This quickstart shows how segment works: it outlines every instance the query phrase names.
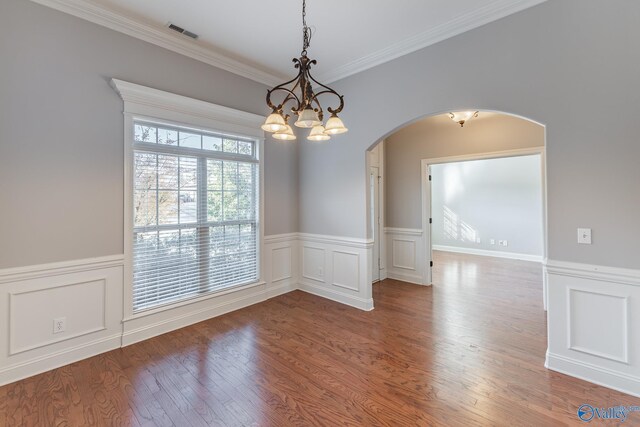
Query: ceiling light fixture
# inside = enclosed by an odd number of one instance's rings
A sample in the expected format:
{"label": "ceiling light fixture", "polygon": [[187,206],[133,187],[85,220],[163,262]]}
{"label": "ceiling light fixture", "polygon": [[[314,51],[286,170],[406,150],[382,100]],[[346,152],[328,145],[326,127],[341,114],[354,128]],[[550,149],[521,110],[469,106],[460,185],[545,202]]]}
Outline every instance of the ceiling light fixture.
{"label": "ceiling light fixture", "polygon": [[[339,95],[336,91],[314,79],[310,72],[311,66],[316,64],[317,60],[310,60],[307,56],[307,50],[310,45],[312,33],[306,22],[306,0],[303,0],[302,7],[303,39],[303,47],[300,58],[293,58],[295,68],[299,70],[297,76],[291,80],[276,86],[267,92],[266,102],[272,111],[262,126],[263,130],[274,133],[274,138],[290,140],[295,139],[291,128],[287,123],[289,116],[284,114],[285,105],[291,103],[291,112],[298,115],[294,125],[301,128],[308,128],[312,129],[307,139],[314,141],[321,141],[328,140],[331,136],[347,132],[348,130],[338,116],[344,106],[343,96]],[[324,127],[323,120],[324,113],[318,98],[321,95],[333,95],[338,98],[339,104],[337,108],[328,107],[327,110],[331,115]],[[271,99],[271,95],[275,92],[284,92],[285,96],[281,103],[275,105]],[[312,82],[320,87],[320,91],[315,93],[312,86]]]}
{"label": "ceiling light fixture", "polygon": [[453,112],[449,113],[450,118],[455,122],[457,122],[462,127],[463,127],[465,123],[473,118],[478,117],[479,112],[477,111],[460,111],[458,112]]}

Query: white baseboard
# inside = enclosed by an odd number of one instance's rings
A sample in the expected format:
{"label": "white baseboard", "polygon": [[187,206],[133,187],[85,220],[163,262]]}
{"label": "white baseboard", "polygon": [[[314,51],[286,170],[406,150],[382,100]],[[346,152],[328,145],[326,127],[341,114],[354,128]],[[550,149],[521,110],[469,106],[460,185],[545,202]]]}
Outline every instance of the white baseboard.
{"label": "white baseboard", "polygon": [[546,355],[545,368],[574,377],[605,387],[619,391],[636,397],[640,397],[640,378],[597,366],[574,359],[558,355],[550,354],[548,351]]}
{"label": "white baseboard", "polygon": [[306,282],[299,284],[298,289],[311,294],[335,301],[347,305],[366,311],[370,311],[373,310],[373,299],[365,299],[355,296],[339,292]]}
{"label": "white baseboard", "polygon": [[405,282],[419,285],[430,286],[430,284],[426,285],[422,283],[423,280],[421,275],[406,273],[396,270],[389,270],[387,274],[387,278]]}
{"label": "white baseboard", "polygon": [[221,301],[216,301],[216,297],[204,301],[203,308],[191,309],[184,314],[170,315],[152,323],[146,322],[141,326],[126,330],[126,321],[125,324],[125,331],[122,335],[122,347],[126,346],[188,326],[200,322],[265,301],[267,299],[267,291],[263,283],[248,290],[248,292],[239,297],[233,297],[233,294],[226,294],[232,298],[226,298]]}
{"label": "white baseboard", "polygon": [[89,342],[54,353],[48,354],[44,356],[17,364],[0,368],[0,386],[30,377],[45,372],[109,351],[119,348],[121,345],[121,333]]}
{"label": "white baseboard", "polygon": [[438,251],[484,256],[528,261],[535,262],[543,262],[543,256],[501,251],[483,250],[485,249],[466,248],[441,245],[433,245],[431,249]]}
{"label": "white baseboard", "polygon": [[265,299],[270,299],[294,291],[298,289],[298,285],[294,283],[285,283],[277,286],[271,286],[266,290]]}

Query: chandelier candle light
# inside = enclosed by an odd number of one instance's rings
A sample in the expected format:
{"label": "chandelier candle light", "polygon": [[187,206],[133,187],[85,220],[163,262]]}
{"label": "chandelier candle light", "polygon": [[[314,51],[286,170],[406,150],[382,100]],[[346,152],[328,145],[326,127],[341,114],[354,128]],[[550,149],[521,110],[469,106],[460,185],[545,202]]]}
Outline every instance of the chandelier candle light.
{"label": "chandelier candle light", "polygon": [[[272,111],[262,126],[263,130],[272,133],[274,138],[282,140],[295,140],[296,136],[288,122],[290,115],[284,113],[285,105],[291,104],[291,112],[297,115],[297,119],[294,125],[301,128],[310,128],[311,131],[307,139],[313,141],[328,141],[332,136],[349,131],[338,116],[344,106],[343,96],[339,95],[336,91],[314,79],[310,72],[311,66],[316,64],[317,60],[310,60],[307,56],[307,51],[309,47],[312,33],[306,22],[306,0],[303,0],[302,14],[303,32],[303,47],[300,58],[294,58],[293,61],[298,72],[297,76],[293,79],[274,87],[267,92],[266,102]],[[337,108],[328,107],[327,110],[331,115],[324,126],[323,119],[324,113],[318,98],[321,95],[333,95],[338,98],[339,104]],[[271,95],[275,92],[282,92],[286,95],[281,103],[275,105],[271,99]],[[320,87],[320,91],[315,94],[312,86],[312,82]]]}

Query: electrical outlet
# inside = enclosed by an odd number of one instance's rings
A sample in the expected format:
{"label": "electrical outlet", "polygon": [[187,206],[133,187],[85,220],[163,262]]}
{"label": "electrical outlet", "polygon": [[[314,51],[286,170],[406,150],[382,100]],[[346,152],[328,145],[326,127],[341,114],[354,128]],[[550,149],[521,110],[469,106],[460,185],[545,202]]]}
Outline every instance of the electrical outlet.
{"label": "electrical outlet", "polygon": [[496,243],[495,239],[490,239],[490,245],[495,245]]}
{"label": "electrical outlet", "polygon": [[508,241],[506,240],[502,240],[501,243],[501,245],[507,247],[508,245]]}
{"label": "electrical outlet", "polygon": [[60,333],[65,331],[66,327],[66,317],[61,317],[53,320],[53,333],[55,334]]}
{"label": "electrical outlet", "polygon": [[479,238],[476,238],[476,243],[479,244],[481,243],[481,238],[477,237]]}
{"label": "electrical outlet", "polygon": [[322,267],[318,267],[318,275],[319,277],[323,277],[324,271],[323,273],[323,269]]}

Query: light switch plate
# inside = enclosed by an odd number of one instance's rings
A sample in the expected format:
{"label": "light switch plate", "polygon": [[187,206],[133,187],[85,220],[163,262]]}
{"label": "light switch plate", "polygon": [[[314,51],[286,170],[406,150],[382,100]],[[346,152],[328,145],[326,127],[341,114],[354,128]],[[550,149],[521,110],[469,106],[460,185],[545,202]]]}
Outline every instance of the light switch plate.
{"label": "light switch plate", "polygon": [[578,228],[577,231],[577,242],[580,244],[592,244],[592,240],[591,236],[592,230],[589,228]]}

